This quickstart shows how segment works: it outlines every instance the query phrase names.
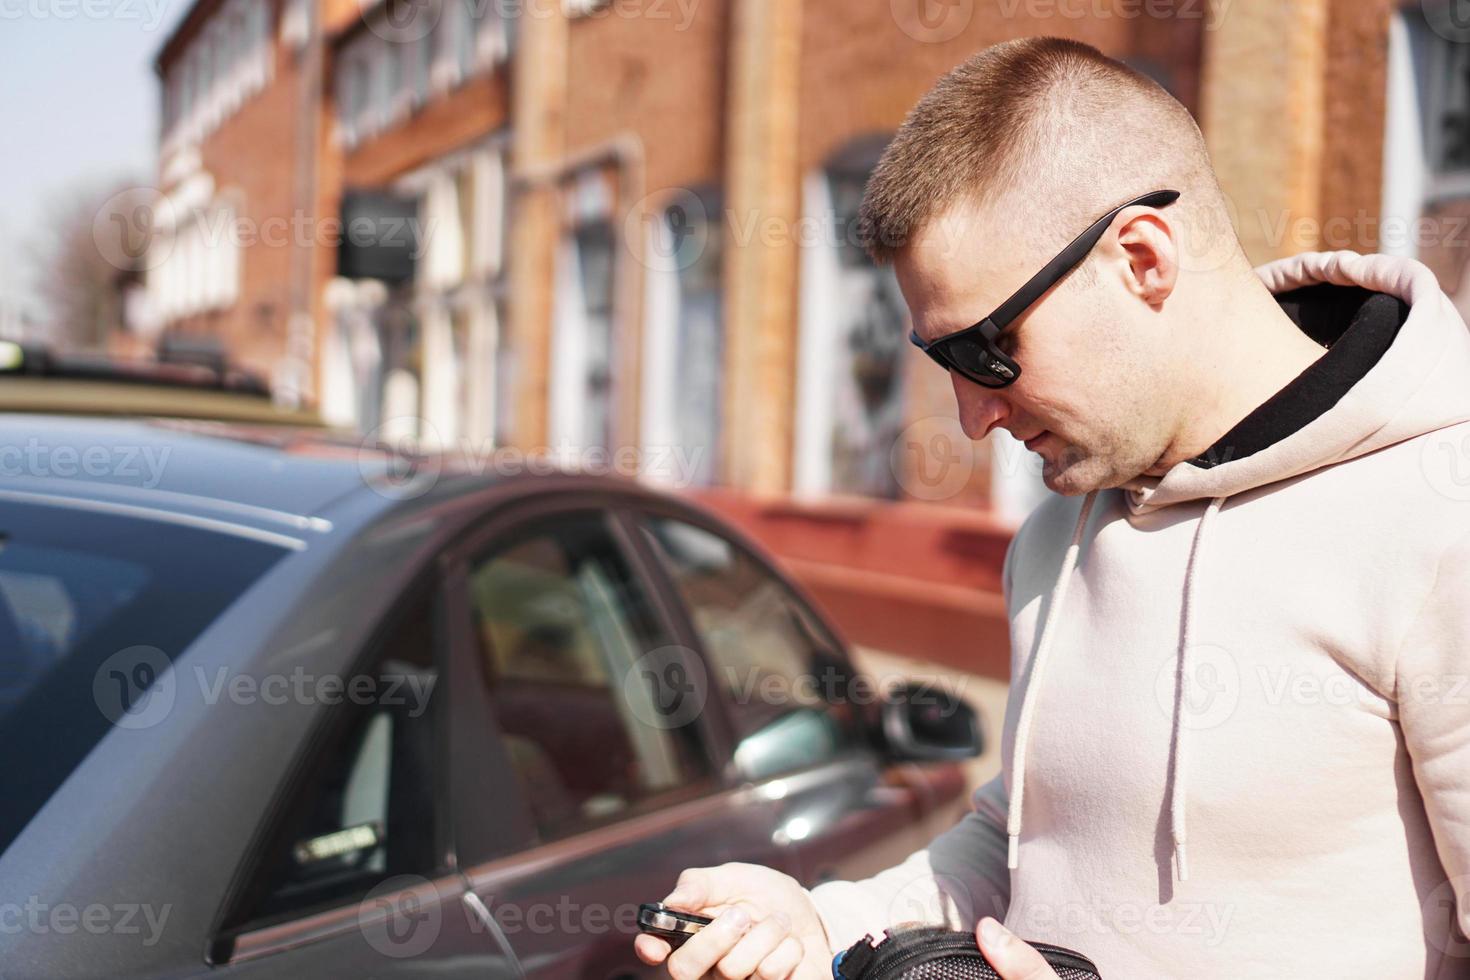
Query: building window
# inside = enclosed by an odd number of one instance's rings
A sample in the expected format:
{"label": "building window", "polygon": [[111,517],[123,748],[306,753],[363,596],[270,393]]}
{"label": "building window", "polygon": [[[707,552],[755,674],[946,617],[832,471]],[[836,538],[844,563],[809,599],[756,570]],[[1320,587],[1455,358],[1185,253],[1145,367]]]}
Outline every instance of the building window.
{"label": "building window", "polygon": [[1419,83],[1422,87],[1424,135],[1428,167],[1436,174],[1462,174],[1470,170],[1470,47],[1462,41],[1451,41],[1437,34],[1421,32],[1417,40],[1421,50]]}
{"label": "building window", "polygon": [[167,93],[164,138],[165,145],[177,142],[197,142],[213,131],[267,84],[274,66],[270,28],[270,0],[232,0],[222,6],[211,23],[177,55],[171,66],[166,69],[163,84]]}
{"label": "building window", "polygon": [[455,60],[459,79],[465,79],[470,75],[474,67],[475,57],[477,25],[475,21],[476,8],[480,0],[454,0],[457,16],[457,24],[454,32]]}
{"label": "building window", "polygon": [[718,474],[719,442],[723,408],[724,327],[722,277],[722,197],[713,187],[679,193],[649,218],[644,265],[647,270],[645,285],[641,438],[648,461],[667,460],[673,465],[647,470],[648,478],[674,485],[710,485]]}
{"label": "building window", "polygon": [[[384,372],[383,422],[390,422],[394,414],[419,417],[429,423],[406,435],[450,445],[467,438],[477,446],[501,438],[509,421],[509,386],[514,378],[510,347],[502,333],[504,288],[499,239],[505,218],[504,140],[497,138],[445,157],[394,182],[394,195],[417,203],[417,227],[426,237],[416,243],[411,284],[379,314],[388,371]],[[396,304],[405,314],[394,320],[385,314]],[[373,275],[371,268],[343,275]],[[376,420],[364,417],[364,426],[371,427]]]}
{"label": "building window", "polygon": [[798,374],[799,413],[795,463],[797,492],[812,494],[853,494],[886,498],[896,497],[900,488],[889,458],[903,424],[902,344],[908,330],[906,310],[891,267],[875,267],[859,244],[854,231],[863,188],[886,140],[870,138],[854,142],[808,178],[805,191],[807,215],[823,222],[829,234],[803,249],[801,331]]}
{"label": "building window", "polygon": [[[369,95],[339,101],[339,130],[343,143],[349,147],[376,134],[428,100],[434,92],[448,91],[487,68],[504,61],[507,49],[505,20],[490,0],[427,0],[417,3],[406,2],[392,11],[380,10],[371,30],[362,31],[342,45],[338,73],[350,72],[358,61],[370,66]],[[339,88],[352,89],[355,85],[338,76]]]}
{"label": "building window", "polygon": [[222,195],[204,206],[191,209],[180,209],[180,224],[155,242],[166,257],[148,269],[148,288],[153,310],[159,321],[165,324],[192,315],[231,308],[238,297],[242,254],[239,247],[236,200],[231,195]]}
{"label": "building window", "polygon": [[1448,22],[1447,8],[1428,5],[1402,8],[1390,23],[1383,172],[1380,251],[1418,258],[1430,266],[1452,297],[1459,292],[1465,264],[1452,229],[1459,228],[1470,211],[1470,42],[1470,37]]}
{"label": "building window", "polygon": [[581,173],[567,185],[568,220],[558,251],[554,291],[553,354],[550,413],[553,443],[568,449],[595,447],[610,448],[613,430],[612,371],[616,263],[616,234],[613,222],[613,171],[593,167]]}
{"label": "building window", "polygon": [[584,445],[611,446],[611,336],[613,313],[613,260],[614,238],[611,222],[600,221],[580,226],[573,235],[580,277],[580,292],[585,314],[583,385],[586,409],[586,425],[584,429]]}
{"label": "building window", "polygon": [[509,330],[509,304],[505,293],[502,289],[495,295],[494,310],[496,320],[495,351],[493,361],[493,396],[494,414],[492,436],[496,445],[513,445],[516,420],[516,381],[519,376],[517,353]]}
{"label": "building window", "polygon": [[416,107],[427,101],[430,89],[430,72],[433,50],[433,32],[424,32],[419,38],[402,46],[405,57],[410,65],[405,73],[409,87],[411,104]]}

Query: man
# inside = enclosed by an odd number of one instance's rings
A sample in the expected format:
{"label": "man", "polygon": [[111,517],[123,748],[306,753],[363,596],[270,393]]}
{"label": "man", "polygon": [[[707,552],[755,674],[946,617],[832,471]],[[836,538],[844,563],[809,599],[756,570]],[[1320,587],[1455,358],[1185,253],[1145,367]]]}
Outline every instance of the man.
{"label": "man", "polygon": [[667,903],[718,912],[715,923],[675,953],[653,937],[639,937],[639,953],[679,977],[829,977],[831,952],[907,918],[977,929],[977,943],[1007,980],[1055,976],[1024,939],[1065,945],[1092,957],[1106,978],[1365,977],[1411,980],[1469,976],[1470,712],[1470,333],[1427,269],[1413,261],[1345,252],[1304,254],[1253,270],[1238,246],[1199,131],[1183,108],[1153,83],[1081,43],[1038,37],[991,47],[940,81],[906,120],[869,183],[862,212],[875,258],[894,260],[918,343],[950,372],[962,427],[975,440],[1002,426],[1041,456],[1051,497],[1021,527],[1007,555],[1004,582],[1011,627],[1013,692],[1003,724],[1003,775],[974,792],[972,811],[924,850],[868,881],[827,883],[808,892],[772,870],[742,864],[686,871]]}

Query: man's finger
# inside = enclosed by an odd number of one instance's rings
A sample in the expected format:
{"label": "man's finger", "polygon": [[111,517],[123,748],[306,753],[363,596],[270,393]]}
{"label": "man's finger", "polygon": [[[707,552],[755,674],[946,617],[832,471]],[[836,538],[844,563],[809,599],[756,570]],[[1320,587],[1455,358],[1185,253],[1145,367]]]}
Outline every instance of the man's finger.
{"label": "man's finger", "polygon": [[649,965],[657,965],[663,962],[671,951],[671,945],[664,940],[652,935],[642,934],[634,938],[635,952],[643,962]]}
{"label": "man's finger", "polygon": [[713,922],[694,935],[668,957],[666,967],[673,980],[698,980],[711,971],[715,964],[725,957],[757,922],[756,909],[743,905],[736,905],[715,918]]}
{"label": "man's finger", "polygon": [[1017,938],[994,918],[988,917],[981,920],[977,929],[977,940],[981,951],[1003,980],[1059,980],[1058,975],[1035,948]]}

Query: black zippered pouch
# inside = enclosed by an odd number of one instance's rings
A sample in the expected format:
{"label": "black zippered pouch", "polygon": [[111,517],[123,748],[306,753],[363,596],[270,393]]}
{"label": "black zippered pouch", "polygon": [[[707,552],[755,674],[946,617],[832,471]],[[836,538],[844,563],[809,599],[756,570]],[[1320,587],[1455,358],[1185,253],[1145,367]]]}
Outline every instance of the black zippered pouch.
{"label": "black zippered pouch", "polygon": [[[972,932],[950,930],[942,927],[897,927],[886,930],[881,941],[866,936],[835,957],[833,964],[833,980],[1000,980],[999,975],[982,955]],[[1062,980],[1101,980],[1096,966],[1080,953],[1050,944],[1031,942],[1032,946],[1038,950]]]}

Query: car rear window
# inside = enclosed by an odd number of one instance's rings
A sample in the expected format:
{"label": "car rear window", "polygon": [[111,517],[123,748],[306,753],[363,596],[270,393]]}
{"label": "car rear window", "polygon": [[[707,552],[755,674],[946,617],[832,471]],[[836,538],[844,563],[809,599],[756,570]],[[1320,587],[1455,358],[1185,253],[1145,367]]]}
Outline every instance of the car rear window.
{"label": "car rear window", "polygon": [[158,677],[196,636],[286,551],[279,545],[220,531],[59,505],[0,502],[0,741],[6,748],[0,809],[0,853],[5,850],[57,788],[114,724],[130,724],[126,712],[143,709]]}

